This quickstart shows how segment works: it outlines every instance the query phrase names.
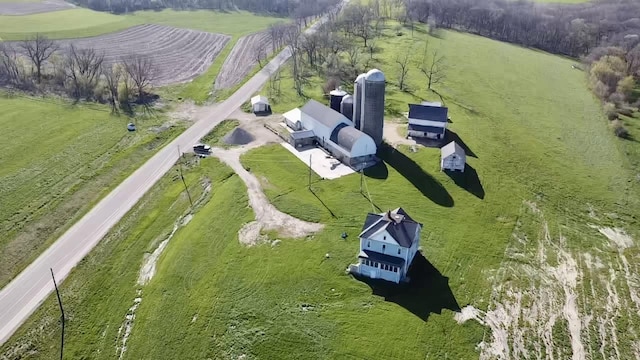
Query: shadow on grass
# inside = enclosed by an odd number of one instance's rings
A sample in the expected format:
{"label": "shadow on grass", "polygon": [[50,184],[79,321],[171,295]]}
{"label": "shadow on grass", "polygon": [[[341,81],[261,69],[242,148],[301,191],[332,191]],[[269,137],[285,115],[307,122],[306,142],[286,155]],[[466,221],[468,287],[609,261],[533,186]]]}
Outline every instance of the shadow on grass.
{"label": "shadow on grass", "polygon": [[325,208],[330,214],[333,218],[337,218],[337,216],[335,214],[320,197],[311,189],[308,189]]}
{"label": "shadow on grass", "polygon": [[397,304],[409,311],[426,322],[431,314],[441,314],[442,310],[446,309],[459,312],[461,309],[448,283],[449,279],[438,271],[420,252],[417,252],[407,275],[411,282],[404,284],[397,284],[382,280],[369,278],[357,275],[356,279],[365,283],[371,288],[374,295],[381,296],[387,301]]}
{"label": "shadow on grass", "polygon": [[471,166],[467,164],[464,172],[458,172],[445,170],[445,173],[459,186],[480,199],[484,199],[485,195],[485,191],[482,185],[476,170]]}
{"label": "shadow on grass", "polygon": [[443,146],[451,142],[452,141],[454,141],[464,149],[466,155],[471,157],[478,158],[478,157],[469,147],[460,137],[458,134],[451,130],[447,129],[446,131],[445,140],[443,144],[442,143]]}
{"label": "shadow on grass", "polygon": [[440,182],[426,172],[414,161],[400,151],[385,143],[380,146],[380,158],[397,171],[409,181],[427,198],[439,205],[451,208],[454,204],[454,200]]}
{"label": "shadow on grass", "polygon": [[386,165],[383,161],[379,161],[376,165],[368,167],[363,170],[363,174],[368,177],[370,178],[379,179],[387,179],[388,177],[388,169]]}

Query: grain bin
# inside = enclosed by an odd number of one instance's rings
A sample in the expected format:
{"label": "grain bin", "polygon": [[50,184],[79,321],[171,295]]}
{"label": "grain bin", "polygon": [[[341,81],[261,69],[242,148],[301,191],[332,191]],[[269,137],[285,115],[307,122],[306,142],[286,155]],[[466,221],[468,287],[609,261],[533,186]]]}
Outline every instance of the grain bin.
{"label": "grain bin", "polygon": [[361,119],[361,128],[360,130],[372,137],[377,146],[382,143],[384,121],[385,99],[385,76],[379,69],[372,69],[365,75],[363,91],[362,97],[363,101]]}
{"label": "grain bin", "polygon": [[361,130],[361,123],[362,103],[364,86],[364,82],[365,74],[360,74],[356,79],[354,85],[354,90],[353,113],[352,120],[357,129]]}
{"label": "grain bin", "polygon": [[353,96],[346,94],[342,99],[340,106],[340,111],[344,116],[353,121],[354,100]]}
{"label": "grain bin", "polygon": [[340,88],[339,88],[330,92],[330,108],[338,112],[340,112],[340,105],[343,97],[347,95],[347,93]]}

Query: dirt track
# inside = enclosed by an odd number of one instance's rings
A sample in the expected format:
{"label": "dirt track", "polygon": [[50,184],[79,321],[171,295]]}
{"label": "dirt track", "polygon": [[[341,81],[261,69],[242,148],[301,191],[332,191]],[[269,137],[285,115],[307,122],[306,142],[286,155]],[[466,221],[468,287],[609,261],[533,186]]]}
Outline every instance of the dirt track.
{"label": "dirt track", "polygon": [[56,40],[62,52],[72,44],[78,48],[92,48],[105,54],[105,61],[109,63],[118,63],[126,56],[137,55],[150,56],[157,70],[153,83],[158,86],[189,81],[205,71],[211,64],[229,40],[230,36],[152,24],[131,27],[119,32],[93,37],[63,40]]}
{"label": "dirt track", "polygon": [[269,33],[266,31],[245,36],[239,39],[223,64],[215,83],[215,89],[221,89],[230,88],[240,83],[251,71],[258,63],[256,59],[256,54],[261,46],[264,48],[264,56],[267,57],[272,53],[271,39]]}
{"label": "dirt track", "polygon": [[0,15],[12,15],[12,16],[33,14],[64,10],[75,8],[75,5],[59,0],[48,0],[41,2],[0,2]]}

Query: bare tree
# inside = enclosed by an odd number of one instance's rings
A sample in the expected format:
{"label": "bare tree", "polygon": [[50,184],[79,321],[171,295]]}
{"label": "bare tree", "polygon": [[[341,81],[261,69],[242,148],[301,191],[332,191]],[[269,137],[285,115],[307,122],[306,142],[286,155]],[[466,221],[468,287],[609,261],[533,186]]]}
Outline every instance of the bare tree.
{"label": "bare tree", "polygon": [[0,43],[0,77],[5,77],[9,83],[15,85],[19,85],[22,81],[22,71],[19,57],[17,53],[13,47],[8,44]]}
{"label": "bare tree", "polygon": [[429,46],[428,41],[425,45],[425,50],[424,50],[421,68],[421,72],[426,76],[428,81],[427,88],[430,91],[434,85],[441,83],[446,79],[446,72],[448,68],[445,57],[439,54],[437,48],[430,53],[429,52]]}
{"label": "bare tree", "polygon": [[82,97],[88,98],[92,96],[99,80],[102,65],[104,61],[104,55],[96,52],[95,49],[77,49],[75,46],[71,45],[68,51],[66,61],[65,72],[73,87],[72,92],[73,96],[78,99]]}
{"label": "bare tree", "polygon": [[292,68],[292,72],[294,83],[295,89],[299,96],[303,95],[302,88],[304,80],[303,78],[302,71],[299,54],[300,52],[300,29],[297,25],[292,25],[287,28],[285,35],[286,41],[289,47],[291,53],[291,57],[293,64]]}
{"label": "bare tree", "polygon": [[376,29],[370,25],[374,19],[373,12],[370,7],[362,5],[351,5],[344,9],[342,27],[344,31],[352,36],[362,39],[364,41],[364,45],[366,48],[368,40],[372,39],[376,34]]}
{"label": "bare tree", "polygon": [[156,69],[150,57],[138,55],[134,55],[126,58],[122,61],[125,70],[137,93],[139,101],[143,101],[145,93],[148,91],[156,75]]}
{"label": "bare tree", "polygon": [[397,55],[395,61],[399,65],[398,80],[398,85],[400,90],[403,91],[405,90],[405,80],[407,75],[409,71],[409,64],[411,48],[408,48],[404,55]]}
{"label": "bare tree", "polygon": [[262,66],[262,61],[266,60],[267,57],[266,44],[262,43],[257,46],[257,47],[254,53],[253,54],[254,60],[258,63],[261,68]]}
{"label": "bare tree", "polygon": [[118,113],[118,108],[119,86],[123,74],[123,70],[120,65],[112,65],[103,63],[101,68],[101,72],[105,80],[106,88],[109,93],[109,99],[111,107],[113,113]]}
{"label": "bare tree", "polygon": [[55,42],[40,34],[36,34],[35,36],[22,42],[21,46],[24,50],[27,56],[31,61],[35,67],[36,73],[36,79],[39,84],[41,81],[43,63],[52,56],[54,52],[58,50],[58,46]]}

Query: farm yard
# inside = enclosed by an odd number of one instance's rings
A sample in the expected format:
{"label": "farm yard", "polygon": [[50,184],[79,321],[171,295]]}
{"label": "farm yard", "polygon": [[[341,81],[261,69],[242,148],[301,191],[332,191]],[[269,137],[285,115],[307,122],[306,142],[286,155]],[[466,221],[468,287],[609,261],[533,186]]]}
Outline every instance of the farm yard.
{"label": "farm yard", "polygon": [[[407,91],[398,90],[396,55],[424,47],[426,39],[453,63],[446,82],[436,88],[452,115],[449,129],[468,147],[466,178],[453,178],[439,170],[439,149],[412,146],[383,147],[380,165],[364,172],[362,192],[358,173],[330,181],[311,174],[311,190],[307,188],[308,168],[280,145],[267,145],[242,154],[242,168],[257,179],[265,195],[277,210],[304,221],[324,225],[324,229],[301,239],[291,239],[272,229],[261,232],[254,247],[239,243],[246,225],[256,221],[243,180],[215,156],[202,160],[186,157],[181,164],[196,210],[188,216],[189,201],[175,170],[170,171],[71,275],[61,287],[68,319],[66,349],[72,358],[140,358],[276,358],[293,359],[360,358],[499,359],[540,357],[624,360],[640,356],[638,327],[640,256],[637,245],[638,187],[638,143],[617,139],[609,132],[601,109],[587,89],[584,73],[572,69],[572,60],[463,33],[443,30],[435,36],[404,28],[401,35],[389,24],[370,63],[387,73],[386,116],[398,129],[405,125],[401,115],[408,102],[438,99],[424,88],[424,77],[416,71],[407,77]],[[412,275],[419,280],[414,287],[399,290],[356,280],[344,271],[357,258],[358,235],[367,212],[380,212],[400,206],[424,225],[421,247],[425,259]],[[27,357],[47,359],[56,355],[59,338],[57,304],[52,296],[0,351],[8,358]],[[296,96],[288,67],[281,72],[281,94],[272,99],[275,111],[282,112],[303,104],[307,98]],[[326,102],[320,91],[324,79],[312,77],[304,88],[305,95]],[[212,132],[207,141],[219,141],[238,124],[229,120]],[[244,149],[235,147],[228,150],[217,149],[213,154],[236,154]],[[640,136],[638,124],[629,127],[635,136]]]}
{"label": "farm yard", "polygon": [[155,69],[153,79],[153,85],[159,86],[191,80],[206,70],[229,41],[230,36],[177,28],[163,25],[142,25],[132,27],[123,31],[94,37],[69,40],[56,40],[61,52],[73,45],[78,49],[94,49],[99,53],[105,54],[105,63],[114,64],[129,56],[138,55],[150,58]]}
{"label": "farm yard", "polygon": [[236,43],[230,53],[225,60],[219,73],[215,81],[215,87],[217,90],[231,88],[240,83],[251,71],[257,65],[259,65],[259,61],[264,61],[272,54],[273,50],[271,38],[268,32],[262,32],[241,37]]}
{"label": "farm yard", "polygon": [[10,15],[14,16],[19,15],[25,15],[50,12],[73,8],[76,6],[61,0],[47,0],[40,2],[6,2],[0,1],[0,16],[5,15]]}

